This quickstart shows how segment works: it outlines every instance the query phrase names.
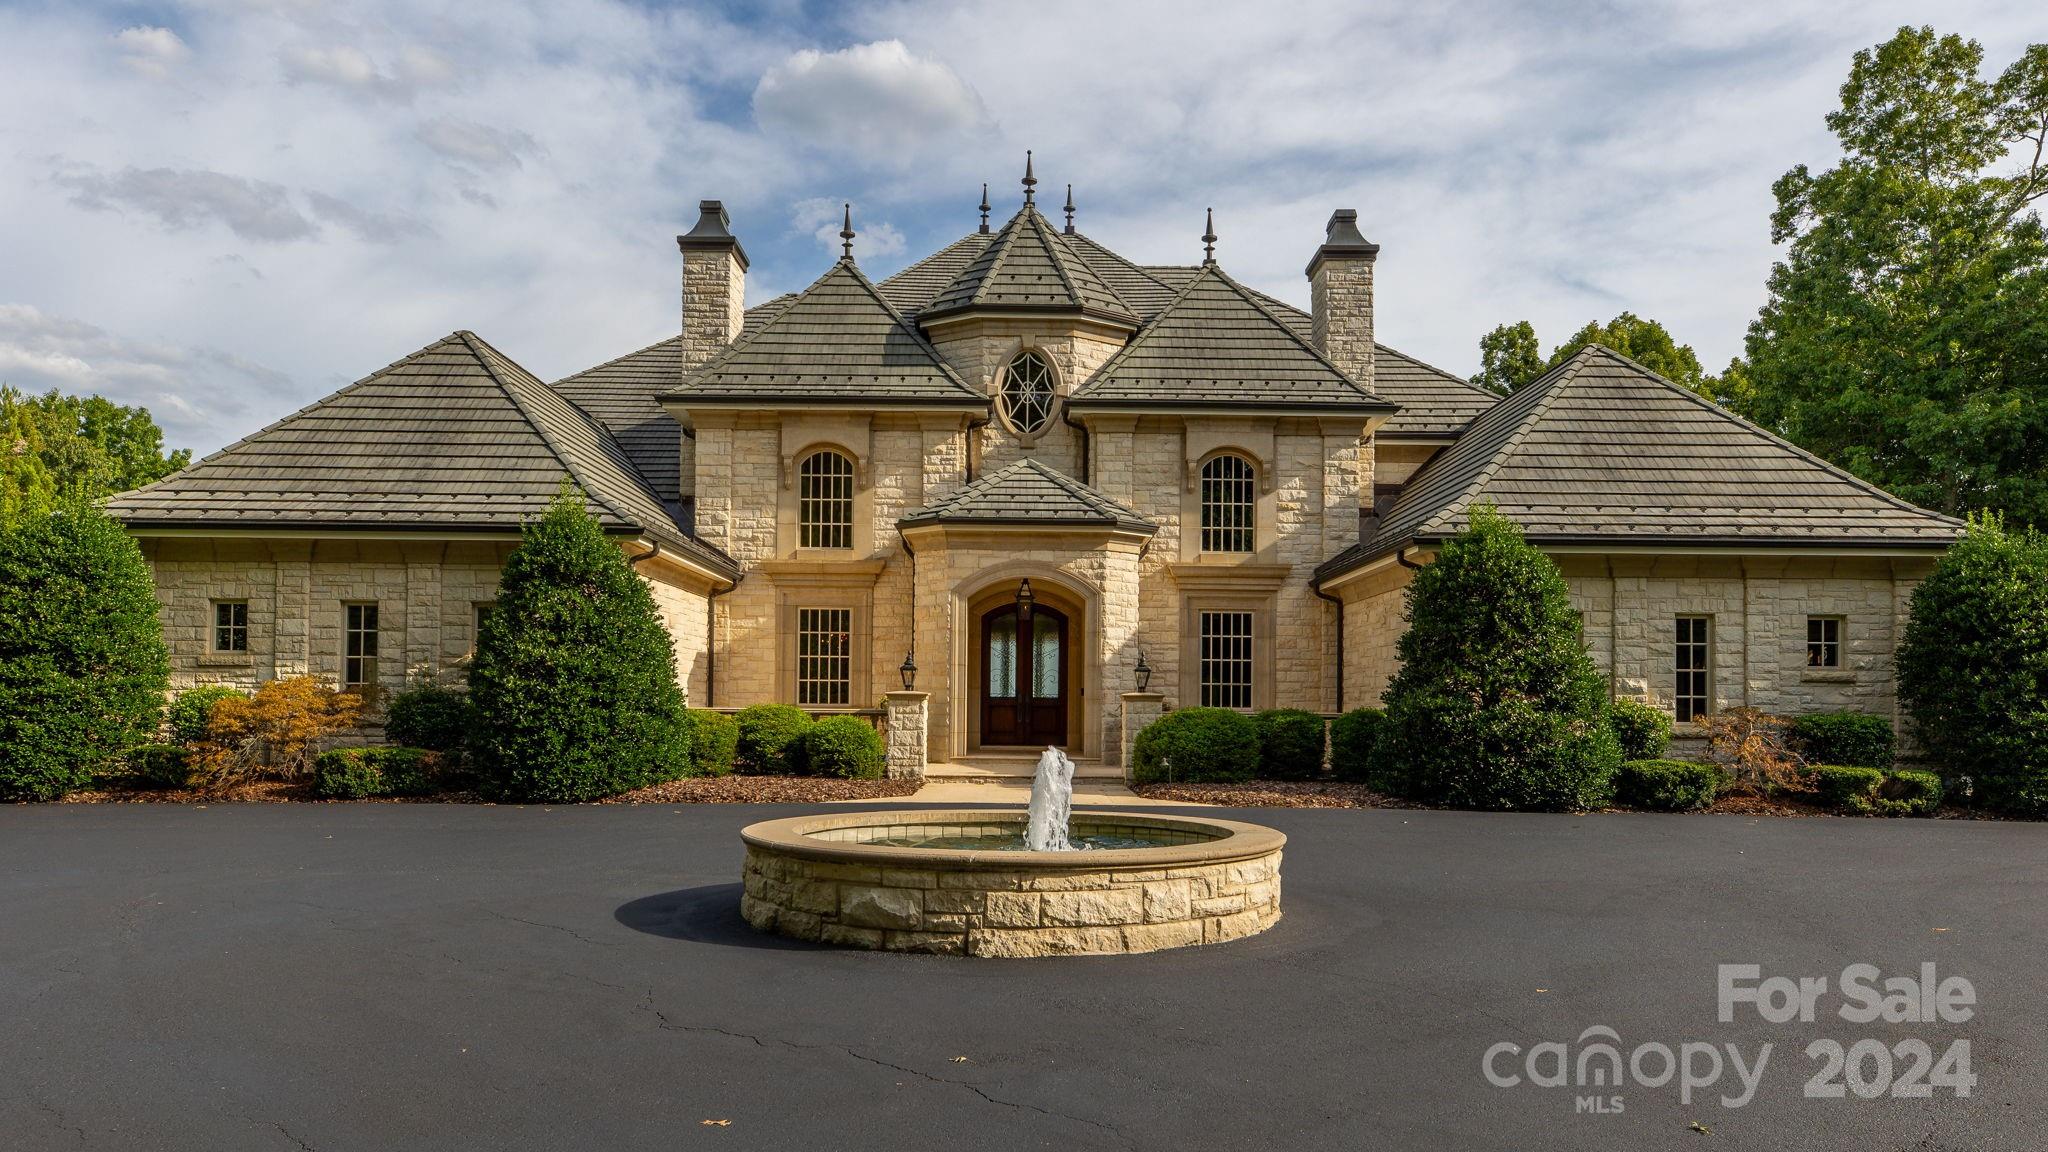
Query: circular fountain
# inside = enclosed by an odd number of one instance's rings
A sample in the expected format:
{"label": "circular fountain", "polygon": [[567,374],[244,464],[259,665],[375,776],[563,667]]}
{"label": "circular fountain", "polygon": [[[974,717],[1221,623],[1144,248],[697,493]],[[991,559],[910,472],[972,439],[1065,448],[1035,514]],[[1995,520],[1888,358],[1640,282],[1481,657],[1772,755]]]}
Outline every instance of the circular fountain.
{"label": "circular fountain", "polygon": [[1072,765],[1042,760],[1030,810],[869,811],[787,818],[753,824],[741,831],[747,850],[741,912],[755,928],[808,940],[862,948],[1003,957],[1129,953],[1225,941],[1259,933],[1279,919],[1282,833],[1264,826],[1218,819],[1069,810]]}

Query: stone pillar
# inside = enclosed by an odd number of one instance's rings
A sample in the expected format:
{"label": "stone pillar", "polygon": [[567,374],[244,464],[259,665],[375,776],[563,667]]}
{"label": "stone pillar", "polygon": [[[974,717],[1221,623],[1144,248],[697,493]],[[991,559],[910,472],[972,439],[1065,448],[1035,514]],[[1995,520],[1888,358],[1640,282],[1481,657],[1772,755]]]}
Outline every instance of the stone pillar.
{"label": "stone pillar", "polygon": [[885,732],[887,775],[890,779],[906,779],[922,781],[927,760],[927,721],[929,693],[916,691],[891,691],[884,694],[887,717]]}
{"label": "stone pillar", "polygon": [[1133,777],[1133,753],[1135,740],[1139,732],[1164,714],[1164,693],[1146,692],[1126,692],[1121,694],[1121,751],[1124,780],[1129,783]]}

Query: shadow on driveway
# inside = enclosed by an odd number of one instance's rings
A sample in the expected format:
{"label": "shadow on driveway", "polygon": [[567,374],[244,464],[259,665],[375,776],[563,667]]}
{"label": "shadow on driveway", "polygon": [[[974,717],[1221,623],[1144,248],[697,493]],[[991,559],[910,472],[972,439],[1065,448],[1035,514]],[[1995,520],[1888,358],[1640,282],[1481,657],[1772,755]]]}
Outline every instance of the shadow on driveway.
{"label": "shadow on driveway", "polygon": [[739,910],[743,884],[729,883],[676,890],[634,900],[616,908],[613,915],[620,924],[638,931],[663,938],[718,945],[784,951],[831,951],[824,946],[756,930],[746,923]]}

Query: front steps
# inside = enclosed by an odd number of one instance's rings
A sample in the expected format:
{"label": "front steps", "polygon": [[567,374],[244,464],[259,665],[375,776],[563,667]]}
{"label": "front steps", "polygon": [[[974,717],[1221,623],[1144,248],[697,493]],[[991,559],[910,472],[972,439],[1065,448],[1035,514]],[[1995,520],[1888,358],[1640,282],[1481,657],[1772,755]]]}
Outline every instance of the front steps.
{"label": "front steps", "polygon": [[[1034,777],[1040,753],[1018,752],[983,752],[964,756],[953,762],[927,764],[924,777],[929,781],[951,783],[1027,783]],[[1076,781],[1123,781],[1121,767],[1105,764],[1098,758],[1078,758],[1074,759]]]}

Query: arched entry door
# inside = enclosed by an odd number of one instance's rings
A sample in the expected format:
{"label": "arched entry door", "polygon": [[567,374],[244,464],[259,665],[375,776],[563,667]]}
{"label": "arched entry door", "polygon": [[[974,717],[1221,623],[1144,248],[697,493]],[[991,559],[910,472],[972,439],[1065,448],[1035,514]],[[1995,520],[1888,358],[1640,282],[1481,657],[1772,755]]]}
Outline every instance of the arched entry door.
{"label": "arched entry door", "polygon": [[980,616],[979,639],[981,662],[981,743],[985,746],[1064,746],[1068,740],[1069,622],[1064,612],[1027,602],[1003,604]]}

